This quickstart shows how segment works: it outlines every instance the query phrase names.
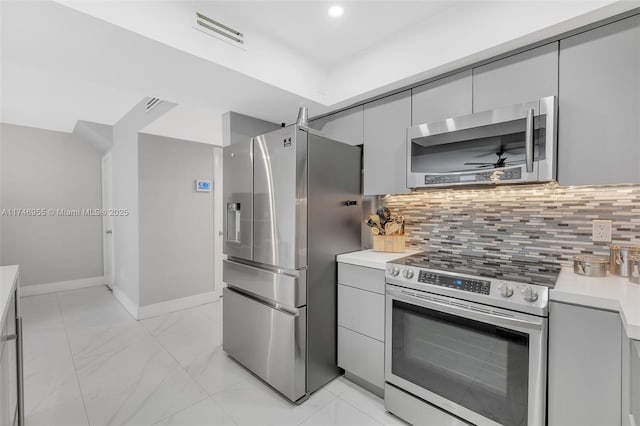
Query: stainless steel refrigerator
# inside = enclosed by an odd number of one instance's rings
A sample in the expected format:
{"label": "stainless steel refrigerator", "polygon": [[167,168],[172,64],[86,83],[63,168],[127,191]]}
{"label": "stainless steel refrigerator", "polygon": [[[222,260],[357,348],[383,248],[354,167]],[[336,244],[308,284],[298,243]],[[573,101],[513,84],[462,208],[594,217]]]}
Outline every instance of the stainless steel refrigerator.
{"label": "stainless steel refrigerator", "polygon": [[301,401],[338,375],[336,341],[337,299],[336,254],[359,250],[361,241],[361,149],[326,138],[314,130],[294,125],[224,148],[225,252],[229,258],[224,261],[223,279],[227,284],[223,294],[223,350],[292,401]]}

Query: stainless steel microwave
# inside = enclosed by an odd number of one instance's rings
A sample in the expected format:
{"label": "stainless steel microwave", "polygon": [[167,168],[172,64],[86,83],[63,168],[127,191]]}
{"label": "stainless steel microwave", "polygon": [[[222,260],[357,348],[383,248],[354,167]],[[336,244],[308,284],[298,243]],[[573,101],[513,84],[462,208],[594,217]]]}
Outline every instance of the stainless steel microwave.
{"label": "stainless steel microwave", "polygon": [[407,186],[411,188],[539,182],[556,180],[557,133],[556,129],[557,115],[556,97],[552,96],[529,102],[411,127],[407,133]]}

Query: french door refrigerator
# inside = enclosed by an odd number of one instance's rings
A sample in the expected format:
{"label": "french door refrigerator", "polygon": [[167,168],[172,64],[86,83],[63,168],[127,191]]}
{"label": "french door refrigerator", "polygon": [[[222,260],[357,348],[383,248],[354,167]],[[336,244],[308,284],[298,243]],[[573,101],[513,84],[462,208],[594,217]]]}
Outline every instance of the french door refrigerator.
{"label": "french door refrigerator", "polygon": [[293,402],[302,402],[310,394],[338,375],[336,348],[337,290],[336,255],[360,249],[361,215],[361,149],[329,139],[311,129],[295,125],[224,147],[224,172],[225,226],[224,251],[228,258],[223,262],[223,280],[228,284],[223,293],[223,350]]}

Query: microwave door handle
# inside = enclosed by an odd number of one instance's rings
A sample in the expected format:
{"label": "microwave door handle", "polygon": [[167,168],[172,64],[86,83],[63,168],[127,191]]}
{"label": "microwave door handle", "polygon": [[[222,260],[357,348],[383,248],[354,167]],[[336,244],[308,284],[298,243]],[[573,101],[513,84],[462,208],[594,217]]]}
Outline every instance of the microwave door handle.
{"label": "microwave door handle", "polygon": [[530,108],[527,112],[526,123],[525,146],[526,170],[527,173],[533,173],[534,149],[534,110]]}

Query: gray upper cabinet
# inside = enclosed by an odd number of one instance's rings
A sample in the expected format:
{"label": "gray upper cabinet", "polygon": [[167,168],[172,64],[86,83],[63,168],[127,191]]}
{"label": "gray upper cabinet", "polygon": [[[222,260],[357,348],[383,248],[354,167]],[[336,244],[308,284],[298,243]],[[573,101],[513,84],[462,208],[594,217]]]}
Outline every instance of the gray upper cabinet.
{"label": "gray upper cabinet", "polygon": [[363,158],[364,178],[364,195],[396,194],[409,192],[406,185],[406,129],[411,126],[411,91],[408,90],[364,105],[364,154]]}
{"label": "gray upper cabinet", "polygon": [[363,134],[363,106],[360,105],[355,107],[326,116],[318,119],[310,120],[309,127],[320,131],[329,138],[352,145],[358,145],[363,144],[364,139]]}
{"label": "gray upper cabinet", "polygon": [[468,70],[413,88],[412,92],[412,125],[423,124],[472,113],[472,71]]}
{"label": "gray upper cabinet", "polygon": [[640,18],[635,16],[562,40],[560,46],[560,74],[559,125],[558,182],[563,185],[579,185],[633,183],[640,181]]}
{"label": "gray upper cabinet", "polygon": [[477,112],[524,102],[558,94],[558,43],[554,42],[473,69],[473,111]]}

